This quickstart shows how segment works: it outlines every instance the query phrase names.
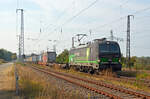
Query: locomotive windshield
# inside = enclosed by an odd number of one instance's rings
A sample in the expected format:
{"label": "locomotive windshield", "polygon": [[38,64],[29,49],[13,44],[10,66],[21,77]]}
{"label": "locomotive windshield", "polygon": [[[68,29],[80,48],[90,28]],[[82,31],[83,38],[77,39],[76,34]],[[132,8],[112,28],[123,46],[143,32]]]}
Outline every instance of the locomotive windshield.
{"label": "locomotive windshield", "polygon": [[104,44],[100,44],[99,48],[101,53],[119,53],[120,49],[119,51],[119,46],[117,44],[113,43],[107,43],[109,44],[105,43],[102,43]]}

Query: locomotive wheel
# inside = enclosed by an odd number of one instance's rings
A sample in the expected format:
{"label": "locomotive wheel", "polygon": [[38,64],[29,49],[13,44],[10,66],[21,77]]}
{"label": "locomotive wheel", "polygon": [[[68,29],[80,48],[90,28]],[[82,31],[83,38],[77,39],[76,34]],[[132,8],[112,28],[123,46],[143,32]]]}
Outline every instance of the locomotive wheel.
{"label": "locomotive wheel", "polygon": [[99,75],[99,71],[97,70],[96,70],[93,72],[97,75]]}
{"label": "locomotive wheel", "polygon": [[91,74],[94,74],[94,71],[92,67],[89,69],[89,73]]}
{"label": "locomotive wheel", "polygon": [[82,66],[81,65],[79,71],[81,72],[85,71],[84,70]]}

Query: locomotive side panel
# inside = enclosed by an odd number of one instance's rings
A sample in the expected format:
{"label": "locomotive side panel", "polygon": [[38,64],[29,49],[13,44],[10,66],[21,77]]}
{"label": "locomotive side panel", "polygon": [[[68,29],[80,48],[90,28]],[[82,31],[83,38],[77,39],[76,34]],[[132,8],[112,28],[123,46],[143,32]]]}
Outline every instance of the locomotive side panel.
{"label": "locomotive side panel", "polygon": [[[75,48],[70,50],[69,57],[69,61],[70,65],[72,65],[78,67],[83,71],[91,70],[91,67],[94,71],[97,70],[95,71],[103,70],[109,68],[110,68],[114,71],[120,71],[122,66],[120,62],[121,54],[120,48],[118,43],[114,41],[100,41],[98,40],[89,45],[83,47],[79,46],[82,48]],[[83,69],[85,70],[82,70]]]}
{"label": "locomotive side panel", "polygon": [[81,66],[85,68],[90,67],[94,69],[98,69],[98,61],[97,63],[98,57],[97,59],[98,55],[97,48],[95,48],[96,44],[92,44],[92,45],[80,48],[70,50],[70,54],[69,59],[70,65]]}

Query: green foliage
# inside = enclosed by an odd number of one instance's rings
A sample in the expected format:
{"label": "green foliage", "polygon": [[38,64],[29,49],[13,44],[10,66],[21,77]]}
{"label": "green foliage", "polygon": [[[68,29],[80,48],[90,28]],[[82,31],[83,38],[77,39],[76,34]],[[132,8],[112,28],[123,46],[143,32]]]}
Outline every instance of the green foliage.
{"label": "green foliage", "polygon": [[15,60],[17,57],[16,53],[13,53],[4,49],[0,49],[0,59],[4,59],[2,60],[7,61]]}
{"label": "green foliage", "polygon": [[[133,68],[142,70],[140,69],[144,70],[142,69],[149,70],[150,70],[150,57],[140,57],[132,56],[130,59],[130,66]],[[123,67],[126,67],[126,59],[123,55],[121,58],[121,62]]]}
{"label": "green foliage", "polygon": [[121,59],[121,63],[123,67],[125,67],[126,61],[125,57],[122,55]]}
{"label": "green foliage", "polygon": [[56,57],[56,62],[59,63],[68,63],[69,61],[69,52],[66,48],[63,52]]}
{"label": "green foliage", "polygon": [[145,72],[140,72],[142,73],[138,73],[136,76],[136,79],[141,79],[150,78],[150,74]]}
{"label": "green foliage", "polygon": [[[130,66],[133,67],[134,67],[135,64],[137,60],[136,61],[137,57],[136,56],[132,56],[130,59]],[[126,67],[126,59],[123,55],[121,58],[121,64],[124,66],[122,67]]]}
{"label": "green foliage", "polygon": [[136,58],[136,64],[135,62],[134,66],[136,69],[140,69],[145,70],[143,69],[148,70],[150,70],[150,57],[140,57]]}

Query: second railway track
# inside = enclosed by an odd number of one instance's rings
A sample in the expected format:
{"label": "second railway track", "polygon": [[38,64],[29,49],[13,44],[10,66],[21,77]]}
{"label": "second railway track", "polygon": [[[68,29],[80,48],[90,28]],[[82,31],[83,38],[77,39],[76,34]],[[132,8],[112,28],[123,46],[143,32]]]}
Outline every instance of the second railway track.
{"label": "second railway track", "polygon": [[150,96],[145,94],[136,92],[137,91],[130,90],[123,88],[118,87],[107,84],[103,82],[98,82],[86,79],[85,79],[78,77],[67,74],[54,71],[42,69],[38,68],[34,66],[32,66],[32,68],[45,73],[53,76],[57,78],[62,79],[66,81],[74,84],[84,88],[88,89],[97,93],[100,94],[104,95],[111,98],[112,99],[138,99],[136,98],[141,99],[150,99]]}

